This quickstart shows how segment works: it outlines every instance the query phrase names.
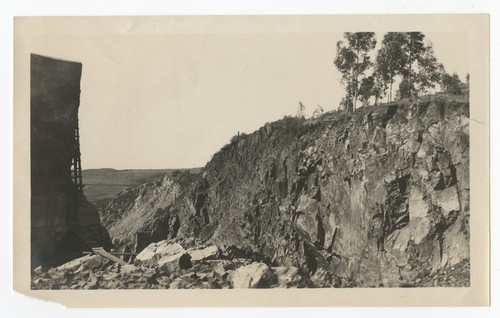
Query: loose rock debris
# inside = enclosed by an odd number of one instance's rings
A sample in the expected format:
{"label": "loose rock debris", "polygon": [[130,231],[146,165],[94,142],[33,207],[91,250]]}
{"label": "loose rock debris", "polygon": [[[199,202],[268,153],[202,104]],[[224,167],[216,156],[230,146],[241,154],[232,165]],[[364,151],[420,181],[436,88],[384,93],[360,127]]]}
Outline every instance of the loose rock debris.
{"label": "loose rock debris", "polygon": [[[196,246],[186,249],[180,243],[169,240],[149,244],[131,263],[121,265],[99,255],[86,255],[54,268],[46,269],[39,267],[32,272],[32,289],[219,289],[242,288],[313,288],[336,287],[358,287],[355,281],[338,277],[326,271],[319,269],[313,273],[294,266],[275,266],[247,258],[231,258],[214,245],[204,246]],[[467,261],[446,270],[441,269],[431,272],[427,271],[406,277],[400,276],[397,280],[379,282],[371,287],[401,287],[468,286],[470,265]]]}
{"label": "loose rock debris", "polygon": [[32,289],[159,289],[210,288],[214,289],[229,288],[313,287],[312,282],[300,273],[299,269],[295,267],[272,267],[264,263],[242,258],[230,259],[220,251],[218,247],[214,245],[186,249],[178,243],[165,240],[156,243],[152,243],[136,256],[133,262],[125,265],[121,265],[98,255],[87,255],[76,259],[57,267],[45,270],[40,267],[35,269],[32,274]]}

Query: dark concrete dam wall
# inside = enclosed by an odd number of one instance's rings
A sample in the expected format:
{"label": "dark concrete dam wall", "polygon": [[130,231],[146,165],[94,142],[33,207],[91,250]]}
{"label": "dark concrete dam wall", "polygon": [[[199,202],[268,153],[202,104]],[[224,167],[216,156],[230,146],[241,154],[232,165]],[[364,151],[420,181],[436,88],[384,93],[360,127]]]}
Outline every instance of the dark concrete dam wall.
{"label": "dark concrete dam wall", "polygon": [[70,259],[93,246],[102,246],[109,248],[111,244],[107,230],[101,225],[98,212],[73,182],[71,175],[71,166],[75,151],[75,129],[78,123],[78,110],[80,102],[80,81],[82,69],[82,63],[65,61],[32,54],[31,59],[31,262],[32,268],[41,265],[54,265]]}

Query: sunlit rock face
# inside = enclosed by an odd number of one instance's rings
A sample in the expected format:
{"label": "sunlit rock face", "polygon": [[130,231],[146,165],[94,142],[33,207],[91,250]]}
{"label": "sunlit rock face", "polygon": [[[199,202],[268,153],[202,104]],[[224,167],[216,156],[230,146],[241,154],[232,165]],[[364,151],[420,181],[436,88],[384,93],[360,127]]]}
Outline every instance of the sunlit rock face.
{"label": "sunlit rock face", "polygon": [[449,96],[436,96],[411,102],[406,101],[384,106],[365,107],[353,113],[340,112],[297,123],[289,119],[266,125],[255,133],[240,138],[214,156],[205,168],[207,214],[210,221],[218,224],[211,239],[222,245],[234,245],[260,253],[278,263],[305,267],[311,272],[323,269],[341,277],[351,278],[360,286],[397,285],[403,276],[427,270],[434,271],[444,267],[452,267],[469,258],[469,105],[465,98],[456,98]]}
{"label": "sunlit rock face", "polygon": [[32,54],[31,59],[31,223],[31,262],[32,267],[62,263],[94,245],[110,247],[110,240],[106,230],[101,226],[97,210],[76,187],[71,178],[71,167],[75,146],[75,128],[77,124],[80,99],[80,81],[82,64],[54,59]]}
{"label": "sunlit rock face", "polygon": [[111,229],[112,235],[140,250],[152,242],[175,238],[197,238],[215,244],[232,255],[247,257],[273,265],[294,266],[314,277],[339,277],[349,286],[380,286],[429,285],[428,274],[451,270],[455,267],[466,268],[469,257],[469,109],[467,97],[436,95],[419,99],[357,109],[355,113],[333,112],[311,119],[287,118],[268,124],[251,134],[236,136],[207,163],[201,175],[180,174],[176,176],[167,176],[160,182],[129,189],[114,198],[102,211],[115,217]]}

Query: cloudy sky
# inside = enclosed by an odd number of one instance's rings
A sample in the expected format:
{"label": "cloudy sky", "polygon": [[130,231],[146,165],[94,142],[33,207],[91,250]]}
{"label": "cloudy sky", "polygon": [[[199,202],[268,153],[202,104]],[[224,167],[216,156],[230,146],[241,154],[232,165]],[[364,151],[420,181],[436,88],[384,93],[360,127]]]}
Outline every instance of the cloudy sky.
{"label": "cloudy sky", "polygon": [[[304,32],[182,33],[121,34],[104,31],[90,34],[53,33],[34,36],[31,41],[31,52],[82,63],[80,119],[82,163],[84,169],[109,167],[119,169],[146,168],[179,168],[204,166],[213,154],[239,132],[251,133],[267,122],[275,121],[286,115],[294,115],[300,100],[306,107],[306,113],[310,115],[319,103],[326,111],[335,109],[344,93],[339,81],[340,75],[333,64],[336,42],[341,39],[343,30],[313,33]],[[463,80],[468,71],[467,58],[467,35],[459,32],[424,32],[427,40],[433,43],[435,54],[449,72],[457,72]],[[379,43],[384,32],[377,32]]]}

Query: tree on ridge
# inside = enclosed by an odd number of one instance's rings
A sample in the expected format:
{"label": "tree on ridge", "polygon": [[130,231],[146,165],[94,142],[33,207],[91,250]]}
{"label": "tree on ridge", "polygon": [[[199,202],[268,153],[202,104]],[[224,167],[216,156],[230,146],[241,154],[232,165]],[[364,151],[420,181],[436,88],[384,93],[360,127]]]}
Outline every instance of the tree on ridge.
{"label": "tree on ridge", "polygon": [[334,63],[335,65],[342,75],[341,83],[346,87],[346,109],[354,111],[356,107],[356,102],[358,98],[360,82],[365,75],[366,70],[373,65],[370,59],[369,52],[374,49],[376,44],[375,33],[373,32],[346,32],[344,35],[344,40],[337,41],[337,54]]}

